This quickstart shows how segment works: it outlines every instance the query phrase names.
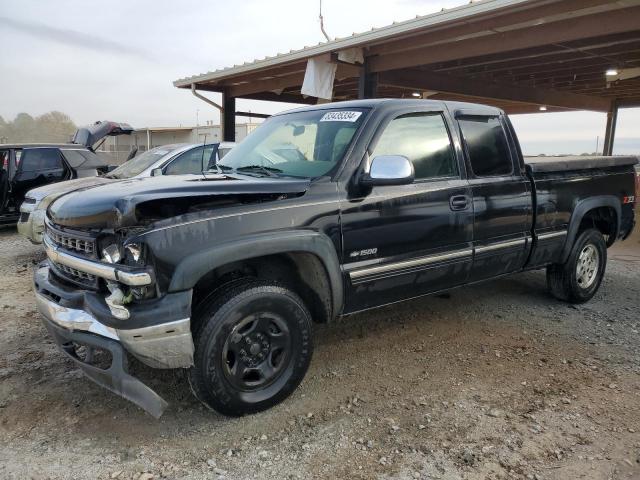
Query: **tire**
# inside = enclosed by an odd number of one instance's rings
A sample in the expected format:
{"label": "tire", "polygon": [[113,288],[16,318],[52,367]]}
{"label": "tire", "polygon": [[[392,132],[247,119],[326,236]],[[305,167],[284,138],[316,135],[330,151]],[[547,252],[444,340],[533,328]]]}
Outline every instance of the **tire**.
{"label": "tire", "polygon": [[547,283],[550,293],[557,299],[577,304],[586,302],[592,298],[599,289],[606,268],[607,258],[607,249],[603,235],[596,229],[588,229],[579,234],[572,248],[568,260],[563,264],[552,264],[547,267]]}
{"label": "tire", "polygon": [[310,313],[297,294],[273,282],[254,279],[244,279],[233,282],[222,288],[198,309],[196,320],[194,366],[189,370],[188,380],[194,395],[206,406],[224,415],[237,416],[258,412],[271,407],[282,401],[292,393],[301,382],[308,369],[312,355],[312,321]]}

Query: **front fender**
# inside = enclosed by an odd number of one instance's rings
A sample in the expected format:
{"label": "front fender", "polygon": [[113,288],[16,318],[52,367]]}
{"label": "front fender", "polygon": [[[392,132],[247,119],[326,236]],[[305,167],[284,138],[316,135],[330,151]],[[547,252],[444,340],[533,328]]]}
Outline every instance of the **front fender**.
{"label": "front fender", "polygon": [[324,234],[309,230],[296,230],[264,233],[248,236],[224,243],[215,244],[208,248],[193,253],[185,257],[177,266],[173,274],[169,287],[169,293],[193,288],[202,277],[213,270],[226,264],[258,257],[284,253],[303,252],[313,254],[319,258],[326,270],[330,282],[332,293],[333,311],[337,313],[342,311],[344,297],[343,282],[340,265],[336,250],[331,240]]}

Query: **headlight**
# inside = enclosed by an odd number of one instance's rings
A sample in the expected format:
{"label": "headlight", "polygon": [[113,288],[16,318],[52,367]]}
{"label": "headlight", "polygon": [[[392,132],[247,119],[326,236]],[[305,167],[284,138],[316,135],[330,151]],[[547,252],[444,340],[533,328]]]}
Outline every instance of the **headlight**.
{"label": "headlight", "polygon": [[113,264],[120,262],[121,258],[120,250],[116,244],[110,244],[102,250],[102,258],[105,262]]}
{"label": "headlight", "polygon": [[127,252],[127,255],[131,257],[131,258],[136,264],[140,261],[142,254],[142,246],[139,244],[133,243],[125,245],[125,248]]}

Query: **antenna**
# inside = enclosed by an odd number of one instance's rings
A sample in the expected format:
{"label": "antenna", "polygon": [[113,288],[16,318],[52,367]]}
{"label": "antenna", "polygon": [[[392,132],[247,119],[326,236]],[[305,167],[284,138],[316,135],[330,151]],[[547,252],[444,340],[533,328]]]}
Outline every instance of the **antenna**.
{"label": "antenna", "polygon": [[[206,139],[207,135],[206,132],[203,136],[202,152],[201,157],[201,167],[204,167],[204,152],[205,154]],[[207,178],[204,170],[204,169],[200,171],[202,172],[201,173],[206,181]],[[207,171],[208,169],[208,164],[207,166]],[[212,152],[213,154],[213,149]]]}
{"label": "antenna", "polygon": [[320,27],[323,34],[328,42],[332,41],[330,37],[327,33],[324,27],[323,17],[322,12],[322,0],[319,0],[320,8],[319,13]]}

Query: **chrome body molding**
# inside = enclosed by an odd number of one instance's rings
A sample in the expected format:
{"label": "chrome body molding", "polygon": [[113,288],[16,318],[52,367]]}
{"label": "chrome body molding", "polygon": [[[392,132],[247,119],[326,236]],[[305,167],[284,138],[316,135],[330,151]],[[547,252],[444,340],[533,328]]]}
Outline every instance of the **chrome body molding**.
{"label": "chrome body molding", "polygon": [[518,239],[498,242],[487,245],[479,246],[474,247],[474,253],[482,253],[507,248],[524,245],[530,238],[529,236]]}
{"label": "chrome body molding", "polygon": [[526,237],[504,241],[496,242],[488,245],[476,246],[472,248],[457,250],[445,253],[426,256],[414,259],[381,265],[370,266],[353,269],[348,272],[349,276],[352,281],[356,281],[360,279],[378,274],[396,274],[406,269],[427,266],[441,262],[469,258],[477,254],[525,245],[531,241],[531,237],[527,235]]}
{"label": "chrome body molding", "polygon": [[97,319],[87,312],[62,306],[42,294],[35,292],[38,311],[50,322],[61,328],[74,332],[86,332],[120,342],[124,348],[144,363],[154,368],[187,368],[193,365],[194,348],[190,326],[190,318],[183,319],[162,324],[135,329],[116,329],[100,323]]}
{"label": "chrome body molding", "polygon": [[146,271],[137,272],[133,272],[120,269],[113,265],[91,260],[84,259],[64,252],[50,242],[45,234],[43,241],[47,257],[54,262],[103,279],[116,281],[131,286],[143,286],[152,284],[152,278],[150,273]]}
{"label": "chrome body molding", "polygon": [[447,253],[432,255],[414,259],[383,265],[379,265],[352,270],[349,273],[350,278],[354,280],[371,275],[389,273],[397,270],[425,266],[430,264],[472,256],[473,251],[470,247],[469,249],[458,250]]}
{"label": "chrome body molding", "polygon": [[538,234],[537,237],[538,240],[544,240],[552,238],[560,237],[568,235],[567,234],[567,230],[561,230],[563,231],[558,231],[546,233]]}

